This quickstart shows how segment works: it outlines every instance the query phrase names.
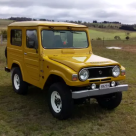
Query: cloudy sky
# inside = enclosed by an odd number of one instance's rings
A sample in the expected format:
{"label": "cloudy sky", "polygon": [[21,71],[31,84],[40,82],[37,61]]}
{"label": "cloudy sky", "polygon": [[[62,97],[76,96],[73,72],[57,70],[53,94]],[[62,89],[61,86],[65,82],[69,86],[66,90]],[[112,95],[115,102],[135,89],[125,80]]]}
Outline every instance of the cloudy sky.
{"label": "cloudy sky", "polygon": [[0,18],[5,18],[13,16],[37,18],[41,18],[59,20],[75,20],[90,21],[90,22],[94,20],[101,21],[118,21],[123,23],[127,23],[131,24],[132,23],[136,23],[136,1],[132,0],[0,0]]}

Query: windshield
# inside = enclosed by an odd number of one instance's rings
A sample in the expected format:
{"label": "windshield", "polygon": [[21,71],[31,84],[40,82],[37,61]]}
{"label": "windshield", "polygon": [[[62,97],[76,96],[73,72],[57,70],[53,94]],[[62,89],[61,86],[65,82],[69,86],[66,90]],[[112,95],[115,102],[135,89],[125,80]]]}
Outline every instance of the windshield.
{"label": "windshield", "polygon": [[85,31],[71,31],[55,30],[42,30],[42,46],[47,49],[51,49],[64,48],[87,48],[88,46],[88,44],[87,35]]}

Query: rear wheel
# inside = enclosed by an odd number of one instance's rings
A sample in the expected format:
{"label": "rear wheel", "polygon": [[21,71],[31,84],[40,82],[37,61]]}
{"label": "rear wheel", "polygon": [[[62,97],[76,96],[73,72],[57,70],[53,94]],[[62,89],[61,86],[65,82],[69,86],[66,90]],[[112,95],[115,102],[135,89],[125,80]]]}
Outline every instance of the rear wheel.
{"label": "rear wheel", "polygon": [[97,100],[99,104],[101,107],[106,109],[111,110],[117,107],[117,105],[118,107],[121,102],[122,98],[122,92],[118,92],[116,93],[110,94],[98,97]]}
{"label": "rear wheel", "polygon": [[52,85],[51,86],[48,91],[48,102],[50,110],[53,116],[61,120],[69,118],[72,113],[73,105],[72,95],[69,88],[63,83],[59,82],[60,83],[55,83]]}
{"label": "rear wheel", "polygon": [[12,75],[12,84],[13,88],[16,93],[24,95],[27,94],[28,86],[28,84],[27,83],[23,81],[21,72],[19,68],[17,67],[15,68],[13,68]]}
{"label": "rear wheel", "polygon": [[5,56],[7,60],[7,46],[5,49]]}

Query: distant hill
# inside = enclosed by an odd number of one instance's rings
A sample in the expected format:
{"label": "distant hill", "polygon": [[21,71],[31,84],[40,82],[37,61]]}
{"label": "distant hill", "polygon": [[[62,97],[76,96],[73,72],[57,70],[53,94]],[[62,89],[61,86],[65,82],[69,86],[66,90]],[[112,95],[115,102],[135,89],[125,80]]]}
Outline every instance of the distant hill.
{"label": "distant hill", "polygon": [[121,24],[118,24],[114,23],[116,24],[112,23],[91,23],[90,22],[89,27],[100,28],[104,28],[108,29],[106,28],[113,29],[119,29],[121,26]]}
{"label": "distant hill", "polygon": [[0,27],[6,27],[13,22],[15,21],[12,20],[4,19],[0,19]]}

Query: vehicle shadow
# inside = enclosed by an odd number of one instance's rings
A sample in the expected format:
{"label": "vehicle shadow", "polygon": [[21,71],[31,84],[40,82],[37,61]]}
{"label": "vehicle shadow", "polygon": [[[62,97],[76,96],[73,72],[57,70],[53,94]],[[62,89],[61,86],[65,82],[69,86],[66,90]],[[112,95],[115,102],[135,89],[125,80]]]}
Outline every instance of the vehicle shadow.
{"label": "vehicle shadow", "polygon": [[[83,120],[80,123],[90,122],[94,120],[100,120],[107,117],[106,115],[110,114],[110,112],[108,111],[106,111],[100,108],[98,104],[94,101],[93,101],[91,105],[89,102],[83,105],[77,106],[74,107],[74,111],[72,116],[68,120],[60,121],[54,118],[51,114],[48,107],[47,100],[47,91],[39,89],[35,87],[31,86],[29,88],[28,94],[24,96],[19,95],[14,92],[11,85],[7,86],[3,85],[4,86],[0,86],[0,111],[2,111],[7,114],[6,118],[9,123],[18,125],[21,124],[28,124],[26,125],[34,124],[38,124],[38,126],[42,126],[43,125],[49,129],[52,129],[52,126],[54,129],[58,129],[59,126],[60,128],[60,124],[59,124],[61,121],[61,129],[62,129],[67,126],[75,125],[78,122],[76,121]],[[56,124],[54,127],[54,123]],[[64,126],[62,125],[65,124]]]}

